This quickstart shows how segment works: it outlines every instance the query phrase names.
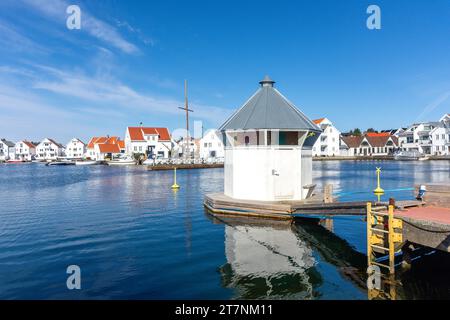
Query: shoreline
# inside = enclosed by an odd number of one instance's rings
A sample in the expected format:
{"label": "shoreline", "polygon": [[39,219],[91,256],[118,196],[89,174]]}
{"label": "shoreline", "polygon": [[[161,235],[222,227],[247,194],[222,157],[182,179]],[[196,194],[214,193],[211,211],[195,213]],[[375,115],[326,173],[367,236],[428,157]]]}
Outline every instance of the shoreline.
{"label": "shoreline", "polygon": [[[393,156],[337,156],[333,157],[313,157],[312,160],[315,161],[342,161],[349,160],[356,161],[354,160],[361,161],[375,161],[373,160],[380,161],[419,161],[417,160],[395,160]],[[434,160],[445,160],[449,161],[450,157],[448,156],[431,156],[425,161]]]}

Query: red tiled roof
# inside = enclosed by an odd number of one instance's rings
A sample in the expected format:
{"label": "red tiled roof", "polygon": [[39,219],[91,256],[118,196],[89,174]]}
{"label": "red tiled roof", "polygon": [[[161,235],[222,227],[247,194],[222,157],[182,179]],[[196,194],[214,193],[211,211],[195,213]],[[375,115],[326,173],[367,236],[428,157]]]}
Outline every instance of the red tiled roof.
{"label": "red tiled roof", "polygon": [[101,153],[120,153],[120,148],[118,144],[105,143],[102,143],[98,144],[99,149]]}
{"label": "red tiled roof", "polygon": [[144,136],[145,135],[158,135],[160,141],[170,141],[170,134],[167,128],[153,127],[128,127],[127,129],[129,133],[131,141],[145,141]]}
{"label": "red tiled roof", "polygon": [[388,132],[383,132],[379,133],[373,132],[369,132],[365,134],[367,135],[365,136],[372,137],[384,137],[392,135]]}
{"label": "red tiled roof", "polygon": [[321,119],[316,119],[312,121],[316,124],[320,124],[324,119],[325,121],[325,118],[319,118]]}
{"label": "red tiled roof", "polygon": [[95,144],[117,144],[120,139],[119,137],[92,137],[87,146],[87,148],[92,149],[94,148]]}
{"label": "red tiled roof", "polygon": [[36,146],[32,143],[26,140],[21,141],[28,146],[30,148],[36,148]]}
{"label": "red tiled roof", "polygon": [[120,149],[125,149],[125,141],[121,140],[119,141],[117,141],[117,145],[118,145]]}

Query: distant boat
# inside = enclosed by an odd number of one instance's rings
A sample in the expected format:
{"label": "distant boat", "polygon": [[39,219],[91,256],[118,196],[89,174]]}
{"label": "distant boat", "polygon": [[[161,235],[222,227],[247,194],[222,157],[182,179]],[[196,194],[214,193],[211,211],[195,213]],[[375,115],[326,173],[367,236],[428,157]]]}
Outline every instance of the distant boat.
{"label": "distant boat", "polygon": [[112,160],[107,162],[107,164],[111,166],[116,165],[135,165],[136,163],[136,161],[134,159],[130,158],[126,157],[128,158],[124,158],[114,159]]}
{"label": "distant boat", "polygon": [[141,163],[144,165],[152,165],[156,162],[152,159],[147,159]]}
{"label": "distant boat", "polygon": [[417,151],[399,151],[394,154],[394,159],[397,160],[417,160],[424,159],[425,158],[423,154]]}
{"label": "distant boat", "polygon": [[75,165],[79,166],[83,166],[96,165],[100,163],[94,160],[88,160],[86,161],[77,161],[76,160]]}
{"label": "distant boat", "polygon": [[53,162],[49,162],[45,165],[48,166],[60,166],[75,165],[75,162],[71,161],[51,161]]}
{"label": "distant boat", "polygon": [[11,164],[16,164],[25,163],[25,161],[21,160],[7,160],[6,163]]}

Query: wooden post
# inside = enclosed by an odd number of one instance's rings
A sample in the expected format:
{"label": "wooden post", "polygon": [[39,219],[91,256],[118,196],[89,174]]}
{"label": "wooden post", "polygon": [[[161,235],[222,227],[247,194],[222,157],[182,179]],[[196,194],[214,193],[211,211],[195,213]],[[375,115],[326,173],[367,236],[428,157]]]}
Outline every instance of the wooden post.
{"label": "wooden post", "polygon": [[395,272],[395,253],[394,232],[394,207],[391,205],[389,205],[388,214],[388,227],[389,235],[388,233],[389,241],[388,239],[389,245],[389,270],[390,274],[394,274]]}
{"label": "wooden post", "polygon": [[326,184],[324,190],[324,202],[327,203],[332,203],[333,201],[333,195],[332,197],[333,191],[333,185],[331,184]]}
{"label": "wooden post", "polygon": [[368,264],[368,268],[372,263],[372,255],[371,238],[372,234],[371,227],[372,220],[371,211],[371,204],[369,201],[367,204],[367,213],[366,217],[367,221],[367,252]]}

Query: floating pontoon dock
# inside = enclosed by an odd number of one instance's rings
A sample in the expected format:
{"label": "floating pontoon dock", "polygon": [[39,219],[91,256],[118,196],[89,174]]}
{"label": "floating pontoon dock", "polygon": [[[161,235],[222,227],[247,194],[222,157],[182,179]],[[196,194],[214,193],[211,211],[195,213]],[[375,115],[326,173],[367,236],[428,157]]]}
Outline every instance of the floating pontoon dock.
{"label": "floating pontoon dock", "polygon": [[[214,193],[205,196],[204,206],[213,214],[221,215],[242,216],[250,216],[263,218],[280,219],[311,218],[324,217],[338,215],[366,215],[366,209],[367,201],[339,202],[325,202],[323,195],[314,195],[310,198],[300,201],[267,201],[245,200],[235,199],[227,196],[222,193]],[[387,208],[387,203],[382,203],[372,202],[372,208],[375,210],[383,210]],[[411,206],[421,204],[417,200],[407,204]]]}

